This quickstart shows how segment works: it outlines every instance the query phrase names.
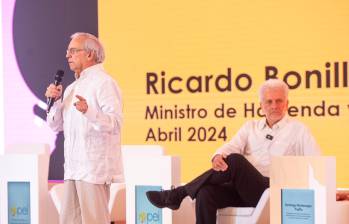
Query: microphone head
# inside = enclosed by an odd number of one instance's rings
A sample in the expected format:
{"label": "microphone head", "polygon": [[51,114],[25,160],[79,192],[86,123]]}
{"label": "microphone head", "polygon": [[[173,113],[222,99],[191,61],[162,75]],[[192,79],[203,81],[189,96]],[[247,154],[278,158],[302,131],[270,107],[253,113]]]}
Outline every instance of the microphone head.
{"label": "microphone head", "polygon": [[[55,75],[54,81],[54,85],[57,86],[61,84],[62,78],[64,74],[64,71],[62,70],[57,70],[56,74]],[[46,111],[48,114],[50,110],[53,105],[54,101],[54,99],[50,97],[49,96],[47,103],[48,106]]]}
{"label": "microphone head", "polygon": [[60,84],[61,80],[62,82],[62,78],[64,75],[64,71],[62,70],[57,70],[56,74],[55,75],[55,79],[54,77],[55,83],[56,85]]}
{"label": "microphone head", "polygon": [[63,77],[64,75],[64,71],[62,70],[57,70],[56,75],[54,76],[58,77],[56,76],[60,77]]}

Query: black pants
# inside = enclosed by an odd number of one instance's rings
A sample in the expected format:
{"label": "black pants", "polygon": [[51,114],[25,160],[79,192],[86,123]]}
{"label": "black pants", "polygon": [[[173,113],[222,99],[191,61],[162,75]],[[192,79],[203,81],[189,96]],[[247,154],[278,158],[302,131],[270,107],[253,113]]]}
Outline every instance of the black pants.
{"label": "black pants", "polygon": [[189,183],[185,185],[185,189],[191,198],[196,198],[196,224],[216,224],[216,215],[217,209],[228,207],[255,207],[265,189],[269,187],[269,178],[262,175],[255,167],[251,165],[245,157],[239,154],[231,154],[226,158],[226,162],[228,165],[228,169],[224,172],[211,169],[207,171]]}

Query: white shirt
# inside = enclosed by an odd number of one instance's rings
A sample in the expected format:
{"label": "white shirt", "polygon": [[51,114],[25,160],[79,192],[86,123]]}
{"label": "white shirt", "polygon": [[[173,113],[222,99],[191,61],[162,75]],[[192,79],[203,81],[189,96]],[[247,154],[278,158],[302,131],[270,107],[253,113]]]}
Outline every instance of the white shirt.
{"label": "white shirt", "polygon": [[231,140],[216,151],[215,155],[220,154],[228,155],[232,153],[236,153],[243,154],[260,173],[265,176],[269,176],[269,170],[272,156],[293,156],[320,155],[320,149],[310,131],[306,126],[298,121],[290,119],[290,118],[286,116],[271,128],[267,124],[265,118],[258,121],[249,121],[245,123]]}
{"label": "white shirt", "polygon": [[[64,176],[64,180],[80,180],[96,184],[100,184],[123,181],[123,168],[121,156],[121,138],[120,134],[122,119],[122,111],[121,94],[119,88],[114,80],[104,70],[102,64],[98,64],[85,69],[80,75],[80,77],[67,87],[64,93],[63,100],[57,100],[54,104],[50,112],[47,116],[47,121],[50,127],[56,131],[64,131],[64,155],[65,159],[64,168],[65,171]],[[73,104],[78,101],[75,95],[79,95],[86,99],[88,105],[88,109],[85,114],[77,110]]]}

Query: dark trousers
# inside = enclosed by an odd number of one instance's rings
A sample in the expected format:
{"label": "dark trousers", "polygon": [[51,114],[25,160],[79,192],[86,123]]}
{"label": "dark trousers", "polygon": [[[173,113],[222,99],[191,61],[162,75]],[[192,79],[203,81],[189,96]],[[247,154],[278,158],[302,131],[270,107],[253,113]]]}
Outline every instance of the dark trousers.
{"label": "dark trousers", "polygon": [[249,162],[243,155],[237,154],[231,154],[225,160],[228,165],[228,169],[225,171],[215,171],[211,169],[207,171],[189,183],[185,185],[185,190],[192,199],[196,198],[196,224],[216,224],[216,215],[217,209],[228,207],[255,207],[265,189],[269,187],[269,178],[264,176],[252,165]]}

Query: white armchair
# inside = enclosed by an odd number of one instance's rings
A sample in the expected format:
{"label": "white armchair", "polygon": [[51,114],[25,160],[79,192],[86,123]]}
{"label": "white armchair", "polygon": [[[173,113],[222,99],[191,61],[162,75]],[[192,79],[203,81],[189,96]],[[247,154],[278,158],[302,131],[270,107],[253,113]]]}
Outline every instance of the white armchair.
{"label": "white armchair", "polygon": [[270,223],[269,210],[269,199],[270,197],[269,188],[267,188],[262,195],[258,203],[255,208],[253,207],[228,207],[223,209],[219,209],[217,213],[217,224],[266,224]]}

